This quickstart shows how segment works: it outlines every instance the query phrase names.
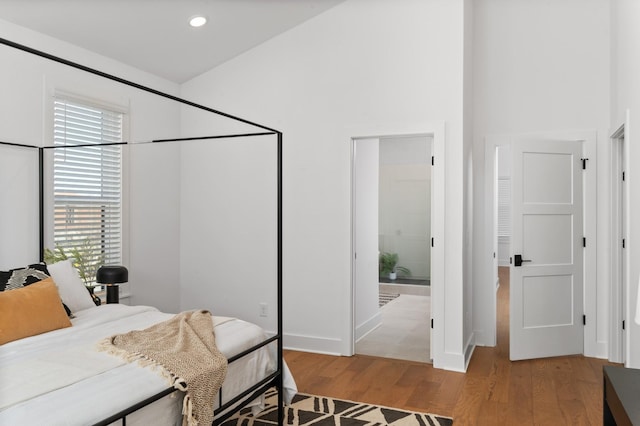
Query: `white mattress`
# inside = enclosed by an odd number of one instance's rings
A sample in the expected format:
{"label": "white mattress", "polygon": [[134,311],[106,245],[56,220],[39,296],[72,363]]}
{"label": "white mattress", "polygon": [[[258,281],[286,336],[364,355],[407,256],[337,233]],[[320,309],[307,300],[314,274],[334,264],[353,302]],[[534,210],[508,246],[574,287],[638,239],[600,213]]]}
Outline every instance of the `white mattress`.
{"label": "white mattress", "polygon": [[[95,350],[96,343],[105,337],[135,329],[141,329],[170,318],[173,314],[165,314],[152,307],[109,304],[77,312],[71,327],[23,339],[0,346],[0,425],[81,425],[92,424],[157,393],[168,387],[166,380],[153,370],[124,362],[116,357]],[[223,403],[274,371],[276,367],[274,343],[229,365],[227,376],[222,387]],[[238,319],[214,317],[216,345],[227,358],[264,340],[266,335],[260,327]],[[128,424],[181,425],[182,394],[177,392],[126,418]],[[285,364],[285,395],[288,400],[296,393],[295,384]],[[218,406],[217,397],[214,406]]]}

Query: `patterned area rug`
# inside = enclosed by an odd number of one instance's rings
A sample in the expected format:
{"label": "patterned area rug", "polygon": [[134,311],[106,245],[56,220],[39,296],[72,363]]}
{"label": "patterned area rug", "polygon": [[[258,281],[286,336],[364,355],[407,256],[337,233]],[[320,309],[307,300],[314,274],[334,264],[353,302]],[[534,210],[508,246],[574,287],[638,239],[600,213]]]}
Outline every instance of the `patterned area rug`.
{"label": "patterned area rug", "polygon": [[[341,426],[382,426],[386,425],[395,426],[448,426],[454,424],[451,418],[430,414],[413,412],[356,402],[298,393],[294,398],[291,405],[285,408],[285,415],[284,424],[288,425]],[[225,426],[263,426],[278,425],[277,412],[277,395],[275,389],[267,391],[267,407],[256,416],[251,415],[251,409],[244,409],[224,423]]]}
{"label": "patterned area rug", "polygon": [[379,307],[381,307],[398,297],[399,297],[399,294],[383,293],[379,292]]}

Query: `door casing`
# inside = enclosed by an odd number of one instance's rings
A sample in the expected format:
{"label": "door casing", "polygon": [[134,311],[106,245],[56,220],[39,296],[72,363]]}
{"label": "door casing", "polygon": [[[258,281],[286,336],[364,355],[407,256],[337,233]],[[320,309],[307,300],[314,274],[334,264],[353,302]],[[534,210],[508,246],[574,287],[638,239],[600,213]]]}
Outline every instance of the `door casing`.
{"label": "door casing", "polygon": [[629,327],[623,327],[623,321],[627,324],[631,319],[628,314],[629,288],[629,266],[628,251],[623,248],[623,239],[627,242],[627,230],[629,229],[628,186],[622,179],[622,173],[628,171],[628,139],[626,135],[628,117],[625,121],[610,137],[611,159],[611,233],[610,249],[611,272],[609,292],[610,300],[609,345],[609,361],[614,362],[625,363],[629,358],[627,341]]}
{"label": "door casing", "polygon": [[[437,242],[431,249],[431,312],[432,318],[444,318],[445,304],[444,294],[445,270],[445,255],[446,249],[445,230],[445,126],[442,122],[438,123],[415,124],[401,127],[391,126],[379,126],[350,129],[351,162],[353,166],[353,139],[393,136],[416,136],[421,135],[433,137],[432,150],[435,161],[432,167],[432,213],[431,220],[432,238]],[[446,353],[444,344],[445,332],[445,325],[443,320],[434,322],[431,329],[431,356],[434,367],[439,368],[462,370],[461,366],[464,364],[463,353],[455,359],[451,359],[451,355]],[[355,289],[353,275],[354,268],[353,261],[354,242],[352,234],[351,258],[352,270],[351,288],[349,302],[349,316],[348,339],[344,342],[349,345],[343,353],[352,356],[355,352]],[[353,231],[353,201],[353,191],[351,197],[351,228]]]}

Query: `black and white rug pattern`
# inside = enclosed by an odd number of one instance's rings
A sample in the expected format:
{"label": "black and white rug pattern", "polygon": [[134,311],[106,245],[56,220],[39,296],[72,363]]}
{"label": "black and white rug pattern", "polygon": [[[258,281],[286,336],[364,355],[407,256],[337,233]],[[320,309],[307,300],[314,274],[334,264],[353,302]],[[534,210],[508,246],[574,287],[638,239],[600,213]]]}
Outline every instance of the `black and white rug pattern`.
{"label": "black and white rug pattern", "polygon": [[398,297],[399,297],[399,294],[384,293],[380,292],[379,293],[379,307],[383,307],[384,305]]}
{"label": "black and white rug pattern", "polygon": [[[431,414],[406,411],[393,408],[299,393],[294,398],[291,405],[285,407],[284,425],[326,426],[448,426],[453,424],[452,418]],[[222,424],[226,426],[263,426],[278,425],[277,395],[275,389],[267,391],[267,407],[256,416],[251,415],[251,409],[244,409]]]}

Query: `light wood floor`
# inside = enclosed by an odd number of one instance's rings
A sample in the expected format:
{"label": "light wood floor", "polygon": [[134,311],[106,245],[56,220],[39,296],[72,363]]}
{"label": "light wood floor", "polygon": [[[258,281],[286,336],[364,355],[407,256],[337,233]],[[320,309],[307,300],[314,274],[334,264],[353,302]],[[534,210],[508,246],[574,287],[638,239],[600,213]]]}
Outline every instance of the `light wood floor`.
{"label": "light wood floor", "polygon": [[466,374],[435,369],[428,364],[358,355],[351,357],[339,357],[291,351],[285,351],[285,358],[297,383],[300,392],[328,396],[437,414],[453,417],[455,425],[602,425],[602,366],[611,364],[604,360],[577,356],[572,356],[512,362],[508,358],[509,343],[508,324],[509,305],[508,268],[500,268],[501,285],[498,294],[498,345],[494,347],[480,347],[476,348]]}

